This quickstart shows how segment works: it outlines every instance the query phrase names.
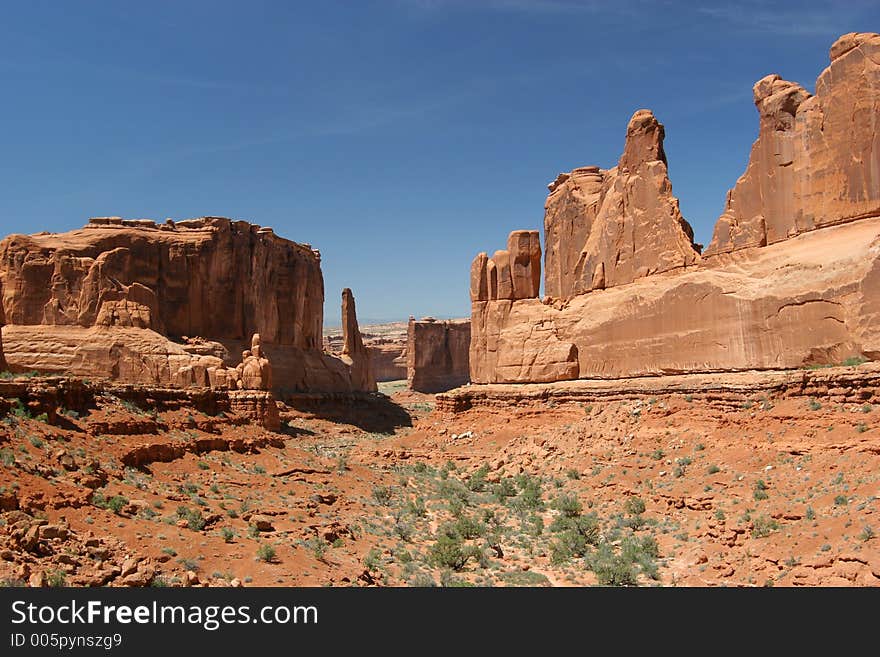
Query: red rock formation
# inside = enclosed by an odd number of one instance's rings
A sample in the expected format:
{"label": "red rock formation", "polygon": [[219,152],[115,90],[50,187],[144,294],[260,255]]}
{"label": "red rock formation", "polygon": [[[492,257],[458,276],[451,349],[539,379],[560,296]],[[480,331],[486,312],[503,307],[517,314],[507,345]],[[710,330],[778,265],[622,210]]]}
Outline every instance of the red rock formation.
{"label": "red rock formation", "polygon": [[[389,381],[397,381],[406,379],[406,360],[407,322],[393,322],[392,323],[361,327],[361,336],[370,360],[370,366],[376,382]],[[324,335],[324,347],[325,351],[340,358],[343,345],[343,337],[341,332],[333,329]]]}
{"label": "red rock formation", "polygon": [[545,294],[555,298],[566,298],[574,293],[576,267],[583,247],[587,241],[604,197],[603,182],[606,172],[595,166],[577,168],[569,173],[562,173],[548,186],[550,193],[546,201],[544,226],[545,236]]}
{"label": "red rock formation", "polygon": [[237,387],[246,390],[272,390],[272,368],[269,361],[262,352],[261,339],[260,334],[253,334],[251,349],[243,352],[242,357],[242,362],[236,369],[238,383]]}
{"label": "red rock formation", "polygon": [[467,383],[469,378],[469,352],[471,333],[469,320],[447,320],[439,321],[433,318],[425,318],[420,321],[410,318],[408,328],[407,351],[407,378],[410,389],[421,392],[434,393],[449,390]]}
{"label": "red rock formation", "polygon": [[522,299],[533,298],[539,295],[541,270],[540,257],[540,240],[538,231],[512,231],[508,238],[508,249],[498,251],[489,259],[485,253],[478,254],[472,263],[471,274],[471,301],[485,301],[497,299]]}
{"label": "red rock formation", "polygon": [[5,322],[2,304],[0,304],[0,372],[5,371],[8,369],[7,361],[6,361],[3,348],[2,332],[2,328]]}
{"label": "red rock formation", "polygon": [[157,226],[154,222],[94,219],[83,229],[61,234],[11,235],[0,243],[0,278],[3,282],[3,303],[8,323],[19,325],[68,325],[73,326],[116,325],[149,328],[170,336],[210,336],[215,339],[245,339],[257,331],[268,343],[294,346],[304,349],[320,349],[323,288],[319,255],[306,245],[279,238],[269,229],[230,219],[210,217]]}
{"label": "red rock formation", "polygon": [[280,427],[280,418],[278,408],[272,393],[267,391],[246,389],[247,390],[231,390],[227,393],[229,401],[230,412],[246,417],[252,422],[258,424],[271,431],[277,431]]}
{"label": "red rock formation", "polygon": [[578,378],[616,378],[677,373],[801,367],[814,364],[838,363],[850,357],[880,358],[880,217],[807,233],[782,243],[733,254],[672,275],[651,276],[629,285],[579,295],[563,303],[544,304],[537,300],[477,302],[473,304],[471,359],[471,381],[477,383],[545,382]]}
{"label": "red rock formation", "polygon": [[[30,370],[105,378],[149,385],[237,387],[227,356],[244,352],[253,333],[259,333],[273,358],[274,386],[277,392],[341,392],[353,390],[350,370],[342,361],[322,353],[323,282],[318,251],[276,236],[271,229],[222,218],[210,217],[160,225],[151,221],[96,217],[86,228],[61,234],[12,235],[0,242],[0,301],[9,324],[3,329],[9,366],[17,371]],[[208,351],[192,348],[193,341],[211,343]]]}
{"label": "red rock formation", "polygon": [[369,355],[364,345],[358,325],[354,298],[350,288],[345,288],[342,292],[342,319],[343,337],[342,360],[349,366],[351,374],[352,390],[374,392],[378,390],[376,382],[372,372]]}
{"label": "red rock formation", "polygon": [[880,34],[846,34],[836,41],[830,52],[831,65],[821,73],[816,83],[816,95],[812,96],[798,84],[783,80],[777,75],[769,75],[754,85],[754,100],[760,117],[758,138],[754,143],[746,171],[728,194],[725,210],[717,222],[712,241],[704,254],[709,256],[749,247],[774,243],[816,228],[880,214],[880,132],[877,128],[877,119],[880,114]]}
{"label": "red rock formation", "polygon": [[548,186],[551,192],[545,205],[545,236],[547,247],[545,279],[545,293],[554,298],[566,298],[592,290],[629,283],[644,276],[691,265],[699,260],[698,246],[693,243],[693,231],[680,213],[678,201],[672,194],[663,147],[664,129],[649,110],[638,110],[628,124],[624,150],[617,167],[606,171],[595,167],[583,167],[559,176]]}
{"label": "red rock formation", "polygon": [[394,381],[405,379],[407,375],[406,362],[406,341],[386,339],[374,339],[366,345],[371,364],[371,368],[377,381]]}
{"label": "red rock formation", "polygon": [[[613,378],[676,373],[798,367],[839,362],[851,356],[880,357],[880,164],[880,143],[874,127],[880,113],[880,36],[861,34],[842,37],[832,48],[832,64],[819,78],[815,97],[773,75],[759,82],[754,89],[762,123],[749,168],[729,197],[728,207],[717,227],[709,255],[734,251],[725,257],[700,258],[670,189],[662,146],[663,128],[649,112],[638,111],[630,122],[625,150],[616,170],[582,169],[560,176],[550,187],[545,224],[548,250],[544,299],[507,299],[491,292],[499,270],[481,253],[471,269],[472,327],[471,382],[546,382],[576,378]],[[575,263],[572,246],[581,250]]]}

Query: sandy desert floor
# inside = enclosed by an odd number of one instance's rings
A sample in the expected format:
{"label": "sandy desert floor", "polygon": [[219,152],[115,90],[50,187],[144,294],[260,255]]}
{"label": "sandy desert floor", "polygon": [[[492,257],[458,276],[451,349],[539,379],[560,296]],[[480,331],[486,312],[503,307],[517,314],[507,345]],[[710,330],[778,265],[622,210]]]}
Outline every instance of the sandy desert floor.
{"label": "sandy desert floor", "polygon": [[740,586],[880,586],[880,405],[760,394],[723,406],[682,394],[645,394],[634,399],[585,402],[534,399],[453,413],[436,409],[435,396],[407,392],[404,382],[391,382],[372,403],[315,414],[282,407],[283,430],[279,433],[186,409],[160,413],[109,397],[87,413],[67,412],[53,426],[18,404],[0,423],[0,575],[6,585],[433,586],[580,586],[589,585]]}

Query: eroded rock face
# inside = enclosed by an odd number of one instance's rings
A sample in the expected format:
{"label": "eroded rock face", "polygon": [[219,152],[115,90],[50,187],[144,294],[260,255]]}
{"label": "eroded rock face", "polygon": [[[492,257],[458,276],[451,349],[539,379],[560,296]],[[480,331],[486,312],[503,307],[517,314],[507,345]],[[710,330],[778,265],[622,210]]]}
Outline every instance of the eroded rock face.
{"label": "eroded rock face", "polygon": [[469,352],[471,336],[470,320],[438,320],[431,318],[425,318],[419,321],[410,318],[408,329],[407,350],[407,376],[409,388],[418,392],[433,393],[449,390],[467,383],[469,379]]}
{"label": "eroded rock face", "polygon": [[169,336],[202,336],[217,339],[248,339],[256,331],[268,343],[320,350],[323,294],[319,255],[307,246],[277,237],[270,230],[240,221],[210,217],[157,226],[154,222],[96,219],[85,228],[61,234],[10,235],[0,243],[0,279],[3,283],[3,305],[8,323],[17,325],[122,326],[149,328]]}
{"label": "eroded rock face", "polygon": [[251,349],[243,352],[242,361],[236,369],[238,388],[246,390],[272,390],[272,367],[262,350],[260,334],[255,334],[252,338]]}
{"label": "eroded rock face", "polygon": [[364,345],[357,321],[354,296],[349,288],[345,288],[342,292],[342,317],[343,337],[342,360],[350,369],[351,375],[352,389],[357,391],[376,392],[378,388],[372,372],[370,357]]}
{"label": "eroded rock face", "polygon": [[271,431],[277,431],[280,427],[280,419],[277,404],[271,392],[260,390],[244,389],[246,390],[236,390],[228,392],[230,411],[247,418],[252,422],[258,424]]}
{"label": "eroded rock face", "polygon": [[762,127],[747,171],[729,195],[727,209],[718,224],[706,258],[701,256],[671,194],[662,145],[664,129],[648,111],[638,111],[630,121],[623,155],[615,169],[582,168],[559,176],[550,186],[545,227],[548,246],[544,300],[503,298],[492,289],[503,290],[495,258],[477,257],[472,266],[471,290],[472,306],[471,381],[477,383],[546,382],[578,378],[613,378],[680,373],[782,368],[838,363],[852,356],[880,358],[880,286],[880,142],[875,128],[880,112],[880,35],[856,34],[841,37],[831,49],[832,65],[819,76],[816,96],[773,75],[754,85]]}
{"label": "eroded rock face", "polygon": [[[351,381],[352,370],[342,361],[322,352],[323,282],[318,251],[276,236],[271,229],[223,218],[209,217],[160,225],[151,221],[95,218],[83,229],[61,234],[12,235],[0,242],[0,303],[9,323],[3,329],[9,366],[17,371],[33,370],[159,386],[202,386],[236,389],[243,384],[264,390],[267,384],[281,394],[300,392],[345,392],[361,389]],[[238,372],[236,355],[252,350],[251,337],[256,333],[261,336],[259,348],[272,353],[273,369],[251,363]]]}
{"label": "eroded rock face", "polygon": [[816,82],[816,95],[812,96],[798,84],[783,80],[777,75],[769,75],[754,85],[754,99],[759,115],[759,135],[752,148],[747,170],[728,194],[725,210],[717,222],[712,240],[704,255],[710,256],[750,247],[774,243],[816,228],[880,214],[880,130],[876,127],[880,112],[880,35],[867,33],[843,35],[830,49],[830,66],[823,71]]}
{"label": "eroded rock face", "polygon": [[815,364],[839,363],[851,357],[880,358],[880,286],[880,217],[810,232],[764,248],[739,252],[672,276],[652,276],[633,284],[577,296],[565,303],[544,304],[537,300],[474,303],[471,378],[476,383],[513,382],[544,382],[581,378],[612,378],[697,372],[800,367]]}
{"label": "eroded rock face", "polygon": [[406,362],[406,341],[389,340],[383,341],[374,340],[366,346],[376,381],[394,381],[405,379],[407,375]]}
{"label": "eroded rock face", "polygon": [[550,382],[579,378],[578,349],[573,343],[558,339],[554,326],[546,317],[546,308],[537,298],[515,302],[507,301],[472,302],[471,339],[469,358],[470,381],[477,383]]}
{"label": "eroded rock face", "polygon": [[552,298],[568,298],[591,290],[625,284],[648,275],[685,267],[699,262],[699,246],[693,243],[693,231],[680,213],[678,201],[672,194],[663,147],[664,128],[649,110],[638,110],[629,121],[623,153],[617,166],[607,171],[594,166],[578,168],[567,174],[561,174],[549,186],[550,194],[545,205],[545,293]]}
{"label": "eroded rock face", "polygon": [[6,371],[8,367],[4,354],[3,346],[2,333],[2,328],[5,322],[3,313],[2,304],[0,304],[0,371]]}
{"label": "eroded rock face", "polygon": [[500,299],[511,300],[537,297],[540,289],[541,259],[540,237],[537,231],[518,230],[510,233],[508,238],[507,249],[496,251],[490,259],[485,253],[478,254],[472,263],[471,272],[471,301],[484,301]]}

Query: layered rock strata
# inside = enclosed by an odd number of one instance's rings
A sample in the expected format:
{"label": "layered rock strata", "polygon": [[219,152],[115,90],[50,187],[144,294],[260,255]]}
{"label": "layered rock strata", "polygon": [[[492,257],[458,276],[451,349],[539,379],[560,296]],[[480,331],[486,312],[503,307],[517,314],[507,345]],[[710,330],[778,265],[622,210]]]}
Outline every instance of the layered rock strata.
{"label": "layered rock strata", "polygon": [[476,256],[471,269],[472,337],[470,356],[471,380],[476,383],[550,382],[580,378],[613,378],[680,373],[790,368],[880,356],[880,148],[874,125],[880,115],[880,35],[850,34],[839,39],[831,49],[831,66],[820,75],[815,97],[773,75],[763,79],[754,88],[762,124],[747,172],[736,184],[707,253],[702,256],[671,192],[663,149],[663,128],[649,112],[637,111],[628,126],[623,156],[615,169],[582,168],[560,176],[550,187],[545,224],[547,250],[544,299],[502,296],[501,268],[483,253]]}
{"label": "layered rock strata", "polygon": [[798,84],[781,79],[779,75],[768,75],[754,85],[754,101],[760,117],[758,138],[753,145],[746,171],[728,194],[724,211],[716,225],[713,238],[704,254],[710,256],[778,242],[810,230],[880,214],[880,131],[877,126],[880,109],[880,34],[854,33],[839,38],[830,50],[830,64],[817,79],[814,96]]}
{"label": "layered rock strata", "polygon": [[406,354],[407,358],[407,378],[409,388],[418,392],[433,393],[449,390],[469,382],[469,354],[471,331],[469,320],[437,320],[433,318],[425,318],[418,321],[411,317],[409,322]]}
{"label": "layered rock strata", "polygon": [[649,275],[693,265],[699,260],[699,246],[693,243],[693,230],[682,216],[668,176],[666,156],[663,148],[664,128],[649,110],[639,110],[632,116],[627,127],[624,151],[616,167],[605,171],[592,165],[561,174],[548,187],[550,191],[545,207],[545,294],[555,298],[566,298],[592,290],[626,284]]}
{"label": "layered rock strata", "polygon": [[0,302],[8,325],[3,328],[9,367],[17,371],[34,370],[152,385],[236,387],[223,372],[237,365],[230,357],[249,349],[252,334],[260,334],[262,350],[272,354],[275,392],[308,391],[344,392],[354,390],[350,367],[321,351],[324,292],[319,253],[308,246],[275,236],[273,229],[215,216],[161,224],[146,220],[93,218],[85,228],[61,234],[10,235],[0,243]]}

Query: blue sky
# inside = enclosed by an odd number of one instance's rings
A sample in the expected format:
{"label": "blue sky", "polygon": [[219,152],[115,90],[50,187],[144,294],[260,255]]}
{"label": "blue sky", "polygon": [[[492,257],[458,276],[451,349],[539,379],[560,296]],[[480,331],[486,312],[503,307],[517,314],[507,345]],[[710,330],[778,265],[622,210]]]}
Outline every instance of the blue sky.
{"label": "blue sky", "polygon": [[0,3],[0,177],[0,234],[81,227],[90,215],[156,219],[222,215],[271,226],[282,236],[312,244],[323,253],[327,325],[338,324],[341,288],[352,287],[362,322],[420,316],[467,316],[469,264],[476,252],[502,249],[510,229],[540,229],[547,184],[558,172],[589,164],[612,167],[620,155],[627,121],[636,108],[651,108],[665,127],[672,188],[699,241],[707,244],[727,190],[742,172],[758,127],[750,87],[767,73],[777,73],[812,90],[834,38],[848,31],[875,31],[880,25],[880,5],[875,2],[672,2],[544,0],[382,0],[302,2],[45,2],[31,0]]}

